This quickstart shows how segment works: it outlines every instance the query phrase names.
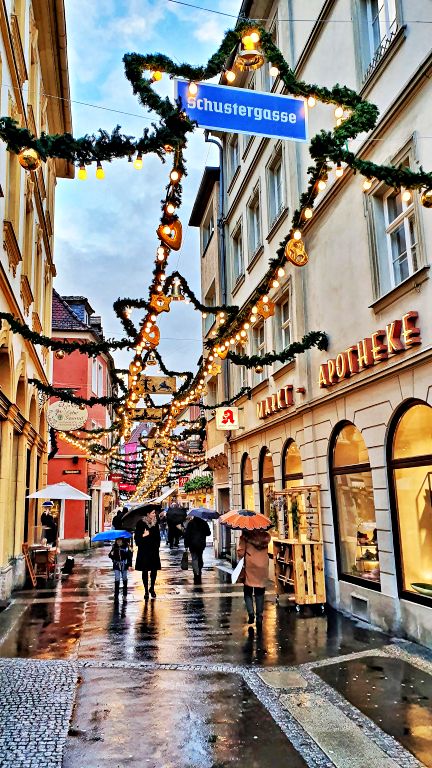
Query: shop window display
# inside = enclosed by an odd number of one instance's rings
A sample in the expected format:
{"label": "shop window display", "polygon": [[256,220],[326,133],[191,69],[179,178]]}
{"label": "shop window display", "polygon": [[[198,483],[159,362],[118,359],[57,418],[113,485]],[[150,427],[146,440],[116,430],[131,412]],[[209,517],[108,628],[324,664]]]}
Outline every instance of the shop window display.
{"label": "shop window display", "polygon": [[241,472],[242,507],[251,511],[255,511],[254,491],[253,482],[252,465],[250,457],[245,453],[242,459]]}
{"label": "shop window display", "polygon": [[378,586],[380,582],[380,573],[375,510],[373,495],[372,477],[367,449],[362,435],[353,424],[345,424],[338,433],[334,443],[332,459],[332,471],[334,498],[336,517],[336,532],[341,577],[364,581]]}
{"label": "shop window display", "polygon": [[432,408],[424,404],[417,403],[406,410],[397,422],[393,436],[391,466],[397,514],[397,525],[399,537],[401,577],[402,587],[404,592],[432,597]]}
{"label": "shop window display", "polygon": [[303,485],[303,472],[302,461],[299,449],[296,443],[292,440],[287,445],[284,451],[283,474],[283,488],[289,488]]}

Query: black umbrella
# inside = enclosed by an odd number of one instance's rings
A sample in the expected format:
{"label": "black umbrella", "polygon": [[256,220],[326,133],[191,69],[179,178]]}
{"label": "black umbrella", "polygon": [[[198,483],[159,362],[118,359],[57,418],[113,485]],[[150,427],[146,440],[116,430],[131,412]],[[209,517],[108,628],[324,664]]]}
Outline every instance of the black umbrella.
{"label": "black umbrella", "polygon": [[146,514],[152,510],[154,510],[159,514],[161,510],[161,503],[147,503],[137,507],[129,509],[122,517],[121,524],[124,529],[135,529],[137,522],[143,518]]}
{"label": "black umbrella", "polygon": [[172,506],[167,509],[166,513],[166,517],[167,521],[177,524],[183,523],[186,519],[187,515],[187,511],[181,507],[176,506]]}

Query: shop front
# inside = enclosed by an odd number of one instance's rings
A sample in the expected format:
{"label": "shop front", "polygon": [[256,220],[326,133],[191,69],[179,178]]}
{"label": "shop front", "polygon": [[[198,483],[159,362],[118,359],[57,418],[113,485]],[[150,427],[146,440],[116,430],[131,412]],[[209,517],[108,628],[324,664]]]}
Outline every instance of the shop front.
{"label": "shop front", "polygon": [[[418,344],[404,348],[405,353],[355,371],[355,376],[342,376],[338,381],[331,365],[324,368],[327,385],[322,387],[323,368],[321,363],[315,369],[317,386],[310,400],[294,398],[291,407],[263,413],[258,404],[263,400],[263,386],[254,400],[243,402],[246,429],[233,435],[230,440],[234,505],[260,510],[275,520],[274,538],[283,539],[282,517],[274,507],[274,496],[284,489],[319,486],[327,601],[347,614],[366,620],[390,632],[414,639],[432,648],[432,389],[430,383],[430,351]],[[406,339],[421,341],[417,326],[409,321]]]}

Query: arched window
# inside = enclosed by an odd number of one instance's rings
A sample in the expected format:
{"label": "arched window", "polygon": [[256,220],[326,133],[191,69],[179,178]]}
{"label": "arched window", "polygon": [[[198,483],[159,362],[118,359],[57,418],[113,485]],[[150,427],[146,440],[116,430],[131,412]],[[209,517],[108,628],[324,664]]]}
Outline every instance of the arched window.
{"label": "arched window", "polygon": [[255,507],[253,482],[252,465],[250,457],[245,453],[242,458],[241,465],[241,498],[242,508],[254,511]]}
{"label": "arched window", "polygon": [[303,485],[303,476],[302,461],[299,449],[295,441],[291,440],[286,443],[283,452],[283,472],[282,479],[284,488],[289,488]]}
{"label": "arched window", "polygon": [[270,452],[267,448],[263,448],[260,453],[259,466],[259,479],[260,501],[260,511],[268,517],[270,517],[271,509],[271,494],[274,489],[274,485],[275,481],[274,476],[274,470],[272,457]]}
{"label": "arched window", "polygon": [[379,555],[377,540],[376,519],[373,495],[372,477],[367,448],[360,432],[352,423],[344,423],[335,432],[330,445],[330,461],[332,480],[332,494],[339,573],[340,577],[348,581],[357,582],[379,589],[380,579]]}
{"label": "arched window", "polygon": [[417,596],[420,601],[432,599],[432,408],[426,404],[417,402],[397,414],[389,434],[388,450],[389,458],[390,487],[392,491],[396,561],[399,569],[398,573],[400,590],[408,597]]}

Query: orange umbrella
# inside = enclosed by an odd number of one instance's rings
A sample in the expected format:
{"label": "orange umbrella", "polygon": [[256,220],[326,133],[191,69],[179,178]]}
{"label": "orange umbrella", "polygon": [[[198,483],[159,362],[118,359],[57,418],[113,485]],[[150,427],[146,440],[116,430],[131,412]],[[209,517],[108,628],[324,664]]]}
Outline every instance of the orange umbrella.
{"label": "orange umbrella", "polygon": [[266,530],[272,527],[273,523],[268,517],[260,513],[256,513],[249,510],[241,509],[239,510],[232,510],[222,515],[219,519],[221,523],[226,525],[231,528],[241,530],[257,530],[262,529]]}

